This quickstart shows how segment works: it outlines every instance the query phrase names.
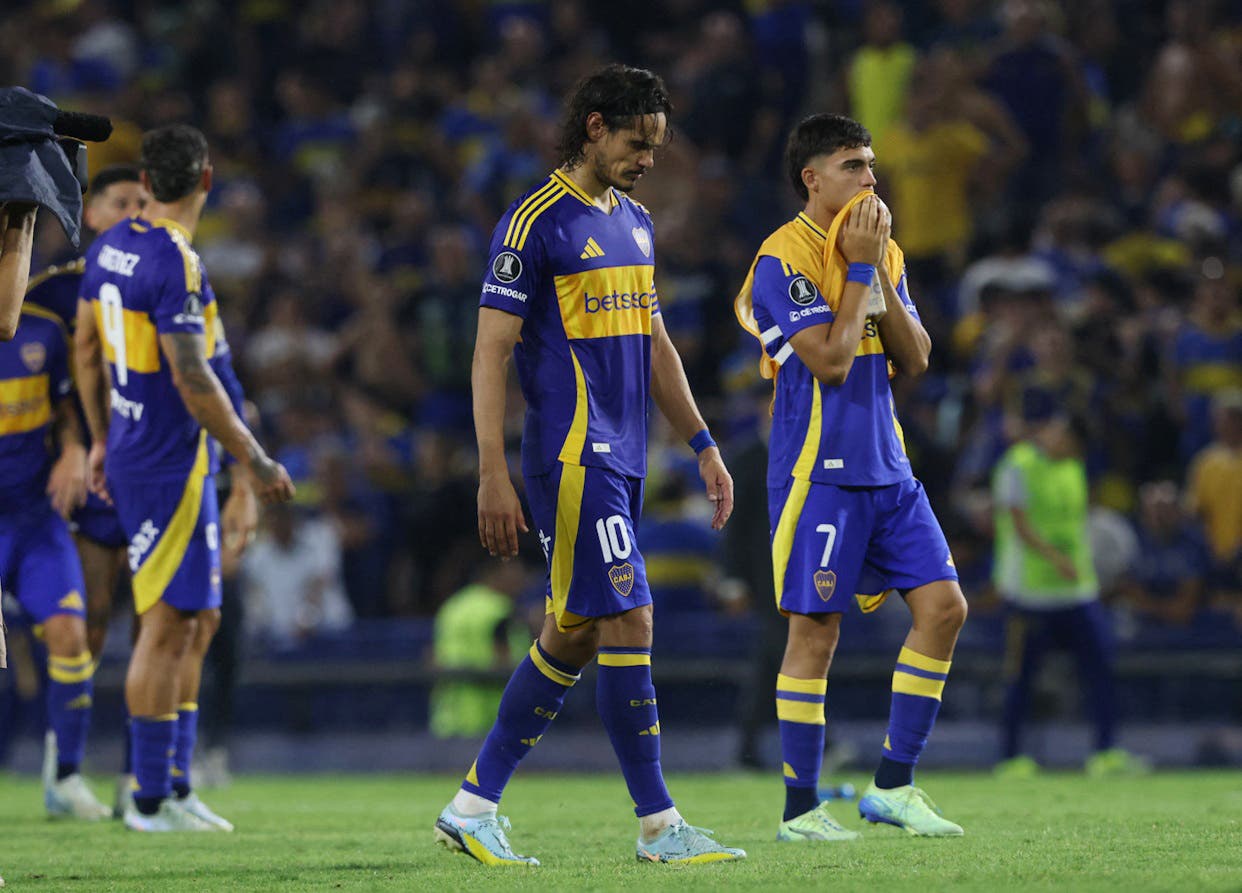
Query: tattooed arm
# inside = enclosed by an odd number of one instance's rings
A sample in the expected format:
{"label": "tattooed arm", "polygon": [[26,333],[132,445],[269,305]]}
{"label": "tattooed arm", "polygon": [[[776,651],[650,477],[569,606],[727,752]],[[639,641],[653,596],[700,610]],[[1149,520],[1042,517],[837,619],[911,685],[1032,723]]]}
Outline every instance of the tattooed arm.
{"label": "tattooed arm", "polygon": [[207,360],[205,337],[201,333],[174,332],[159,334],[162,351],[169,363],[175,384],[189,412],[250,474],[256,493],[268,502],[286,501],[293,496],[293,486],[284,467],[269,457],[234,410],[228,396]]}

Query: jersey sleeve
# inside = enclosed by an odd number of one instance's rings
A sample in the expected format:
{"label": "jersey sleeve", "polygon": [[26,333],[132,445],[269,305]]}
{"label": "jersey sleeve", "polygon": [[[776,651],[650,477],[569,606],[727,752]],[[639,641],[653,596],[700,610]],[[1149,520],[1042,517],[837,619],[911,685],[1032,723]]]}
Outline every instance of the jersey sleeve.
{"label": "jersey sleeve", "polygon": [[184,252],[171,242],[165,250],[160,252],[160,265],[155,274],[150,312],[157,332],[161,334],[172,333],[206,334],[206,323],[201,270],[196,256]]}
{"label": "jersey sleeve", "polygon": [[921,322],[921,318],[915,304],[909,294],[907,271],[903,263],[899,280],[895,285],[895,289],[898,296],[907,310],[915,320]]}
{"label": "jersey sleeve", "polygon": [[1028,500],[1025,476],[1021,468],[1015,462],[1004,462],[996,473],[994,492],[994,497],[997,507],[1002,509],[1025,508]]}
{"label": "jersey sleeve", "polygon": [[47,365],[49,386],[54,400],[58,400],[65,397],[74,391],[74,385],[70,365],[69,341],[65,333],[59,329],[49,338],[48,349],[48,361]]}
{"label": "jersey sleeve", "polygon": [[753,282],[753,301],[756,317],[764,330],[764,343],[768,344],[777,333],[787,340],[799,331],[813,326],[831,323],[835,315],[813,281],[776,256],[763,255],[757,262]]}
{"label": "jersey sleeve", "polygon": [[528,224],[522,211],[522,203],[517,203],[498,223],[492,237],[480,298],[480,306],[501,310],[525,319],[529,314],[531,301],[538,293],[544,274],[545,255],[542,239],[537,231],[538,219]]}

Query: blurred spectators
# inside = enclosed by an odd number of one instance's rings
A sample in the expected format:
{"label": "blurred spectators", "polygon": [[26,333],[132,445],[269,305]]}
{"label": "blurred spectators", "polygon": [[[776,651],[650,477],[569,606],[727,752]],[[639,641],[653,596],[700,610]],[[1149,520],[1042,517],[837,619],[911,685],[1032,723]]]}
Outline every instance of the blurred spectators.
{"label": "blurred spectators", "polygon": [[[907,250],[910,291],[933,338],[932,369],[922,381],[893,383],[907,446],[959,556],[978,555],[975,577],[986,574],[988,478],[1019,432],[1011,420],[1042,405],[1088,413],[1087,469],[1094,501],[1128,517],[1150,481],[1182,486],[1215,556],[1201,602],[1238,604],[1238,457],[1222,396],[1242,385],[1242,14],[1234,4],[1173,0],[855,2],[654,0],[639,15],[623,4],[334,3],[8,3],[0,36],[0,73],[76,108],[112,115],[117,134],[90,154],[92,165],[134,160],[142,128],[187,119],[205,129],[217,177],[197,244],[210,273],[247,392],[264,410],[264,436],[297,479],[305,522],[288,519],[292,540],[278,549],[270,529],[262,546],[285,554],[317,529],[338,561],[331,586],[358,617],[431,616],[478,562],[469,381],[480,266],[491,228],[510,202],[552,168],[557,98],[582,74],[611,59],[654,67],[674,90],[673,138],[636,194],[656,219],[658,286],[665,317],[728,462],[756,445],[744,425],[729,433],[733,397],[757,385],[753,349],[734,322],[730,305],[760,239],[798,208],[776,160],[791,122],[810,111],[851,111],[873,130],[880,192],[894,209],[894,234]],[[652,494],[689,452],[676,443],[652,452]],[[1140,568],[1125,586],[1159,587],[1149,595],[1187,605],[1156,570]],[[36,265],[70,256],[58,232],[40,227]],[[1149,508],[1139,508],[1138,533],[1181,555]],[[506,427],[516,447],[522,404],[514,388]],[[753,610],[771,613],[757,590]]]}

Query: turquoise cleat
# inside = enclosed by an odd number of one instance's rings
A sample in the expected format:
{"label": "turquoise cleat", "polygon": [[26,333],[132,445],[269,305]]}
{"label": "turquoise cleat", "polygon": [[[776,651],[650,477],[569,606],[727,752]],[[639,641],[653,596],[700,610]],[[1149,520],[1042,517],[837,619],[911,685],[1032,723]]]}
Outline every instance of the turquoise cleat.
{"label": "turquoise cleat", "polygon": [[695,864],[742,859],[746,857],[745,851],[737,848],[725,847],[711,839],[712,831],[691,826],[683,820],[664,829],[653,841],[645,843],[640,838],[637,843],[636,860],[643,862]]}
{"label": "turquoise cleat", "polygon": [[484,865],[495,866],[499,865],[506,866],[517,865],[536,866],[540,864],[537,858],[515,854],[505,834],[511,827],[509,820],[503,816],[462,817],[456,814],[450,805],[445,807],[435,823],[435,840],[450,850],[465,853]]}
{"label": "turquoise cleat", "polygon": [[912,836],[938,837],[961,836],[964,832],[960,826],[942,817],[940,811],[924,791],[912,785],[891,789],[878,789],[873,780],[859,802],[859,815],[868,822],[890,824],[903,829]]}
{"label": "turquoise cleat", "polygon": [[821,802],[815,809],[780,824],[776,839],[782,842],[844,841],[854,840],[860,837],[860,833],[842,827],[829,812],[827,802]]}

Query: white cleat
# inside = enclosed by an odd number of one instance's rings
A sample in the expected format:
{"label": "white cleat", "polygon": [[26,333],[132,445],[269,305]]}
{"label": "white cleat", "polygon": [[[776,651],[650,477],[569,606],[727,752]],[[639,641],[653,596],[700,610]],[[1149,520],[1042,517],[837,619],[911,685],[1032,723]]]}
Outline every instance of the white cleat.
{"label": "white cleat", "polygon": [[123,818],[125,827],[130,830],[148,832],[179,832],[183,831],[214,832],[216,828],[184,809],[172,798],[166,798],[161,803],[159,809],[155,814],[147,815],[139,812],[132,800],[126,809]]}
{"label": "white cleat", "polygon": [[178,799],[174,798],[177,805],[184,810],[212,827],[211,829],[226,832],[232,832],[234,828],[233,824],[217,814],[201,801],[196,792],[192,791],[187,797]]}
{"label": "white cleat", "polygon": [[132,797],[136,777],[132,774],[122,773],[118,775],[112,813],[113,819],[121,819],[132,802]]}
{"label": "white cleat", "polygon": [[45,789],[45,806],[50,817],[66,817],[89,821],[97,821],[111,816],[112,811],[95,797],[80,773],[76,773],[53,783]]}
{"label": "white cleat", "polygon": [[45,790],[54,785],[56,781],[58,758],[58,747],[55,733],[50,729],[45,732],[43,757],[41,771],[41,776]]}

